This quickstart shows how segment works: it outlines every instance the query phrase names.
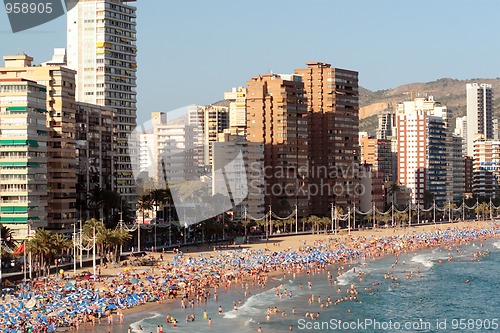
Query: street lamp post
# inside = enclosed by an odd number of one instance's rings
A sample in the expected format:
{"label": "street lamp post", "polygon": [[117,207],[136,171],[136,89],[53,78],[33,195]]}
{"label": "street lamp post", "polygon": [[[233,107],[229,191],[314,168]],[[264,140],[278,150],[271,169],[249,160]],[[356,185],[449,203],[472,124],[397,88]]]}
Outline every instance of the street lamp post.
{"label": "street lamp post", "polygon": [[83,237],[82,220],[80,216],[79,225],[79,258],[79,267],[82,268],[83,266],[83,245],[82,241]]}
{"label": "street lamp post", "polygon": [[93,256],[92,260],[93,262],[93,275],[97,274],[96,273],[96,230],[95,225],[94,223],[93,232]]}
{"label": "street lamp post", "polygon": [[420,215],[419,210],[420,204],[418,199],[417,202],[417,225],[420,224]]}
{"label": "street lamp post", "polygon": [[295,232],[297,235],[298,231],[298,206],[296,203],[295,208]]}
{"label": "street lamp post", "polygon": [[270,229],[270,225],[271,221],[270,223],[272,216],[272,207],[273,206],[269,205],[269,217],[268,221],[269,225],[266,228],[266,242],[269,238]]}
{"label": "street lamp post", "polygon": [[435,197],[433,200],[433,221],[435,225],[436,223],[436,206]]}
{"label": "street lamp post", "polygon": [[351,216],[350,210],[350,206],[348,206],[348,235],[352,234],[351,233],[351,219],[350,214]]}
{"label": "street lamp post", "polygon": [[158,219],[156,219],[154,226],[154,251],[152,252],[156,252],[157,246],[157,227]]}
{"label": "street lamp post", "polygon": [[372,213],[373,225],[373,229],[375,229],[375,228],[376,220],[375,222],[376,214],[376,209],[375,202],[373,202],[372,207]]}
{"label": "street lamp post", "polygon": [[391,210],[391,226],[394,227],[394,201],[392,201]]}
{"label": "street lamp post", "polygon": [[76,223],[77,222],[73,223],[73,251],[74,249],[73,256],[73,275],[76,276],[76,263],[77,259],[76,246]]}
{"label": "street lamp post", "polygon": [[462,218],[464,222],[465,220],[465,198],[463,198],[462,201]]}
{"label": "street lamp post", "polygon": [[451,202],[449,198],[448,201],[448,222],[451,222]]}
{"label": "street lamp post", "polygon": [[[29,277],[31,280],[32,276],[32,254],[31,249],[28,254],[29,270]],[[32,223],[28,222],[28,235],[27,237],[29,242],[29,238],[31,235],[31,224]],[[26,247],[24,252],[25,254],[26,252]],[[25,260],[27,259],[25,258],[24,258]]]}
{"label": "street lamp post", "polygon": [[493,209],[492,198],[490,194],[489,210],[490,214],[490,220],[494,219],[493,218],[493,211],[492,207]]}
{"label": "street lamp post", "polygon": [[353,229],[356,230],[356,205],[354,201],[353,216]]}
{"label": "street lamp post", "polygon": [[332,234],[334,231],[334,206],[332,201],[331,206],[331,222]]}
{"label": "street lamp post", "polygon": [[[123,225],[122,210],[120,210],[120,218],[119,223],[120,233],[124,232],[123,231]],[[119,262],[121,261],[123,250],[123,244],[121,240],[120,241],[120,247],[119,258]]]}
{"label": "street lamp post", "polygon": [[137,224],[138,236],[138,254],[141,250],[141,238],[140,233],[141,225],[139,221],[140,220],[136,220]]}
{"label": "street lamp post", "polygon": [[412,212],[411,201],[411,197],[410,197],[408,209],[408,215],[409,220],[408,222],[410,228],[411,226]]}

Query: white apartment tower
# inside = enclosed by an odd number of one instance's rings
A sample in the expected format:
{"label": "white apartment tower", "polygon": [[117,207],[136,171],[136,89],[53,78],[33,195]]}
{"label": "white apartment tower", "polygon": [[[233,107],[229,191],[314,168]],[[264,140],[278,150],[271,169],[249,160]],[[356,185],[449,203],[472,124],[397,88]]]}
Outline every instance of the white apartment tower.
{"label": "white apartment tower", "polygon": [[442,206],[446,200],[447,192],[447,163],[446,146],[447,142],[446,125],[447,120],[443,117],[447,114],[446,108],[441,106],[430,97],[429,99],[419,98],[401,103],[397,107],[397,122],[398,160],[398,182],[412,191],[412,202],[423,204],[425,190],[433,193],[437,204]]}
{"label": "white apartment tower", "polygon": [[232,88],[230,92],[224,92],[224,99],[230,102],[229,109],[230,117],[229,115],[230,123],[230,127],[233,128],[245,129],[246,127],[247,116],[246,113],[246,97],[247,89],[243,87],[236,88]]}
{"label": "white apartment tower", "polygon": [[473,156],[474,148],[474,141],[478,135],[482,135],[485,139],[489,139],[493,138],[493,90],[491,84],[466,83],[467,109],[467,156]]}
{"label": "white apartment tower", "polygon": [[77,71],[76,84],[76,96],[78,101],[93,104],[114,108],[116,112],[115,124],[117,132],[114,167],[114,171],[117,191],[131,204],[135,204],[136,198],[136,188],[133,176],[130,155],[135,153],[135,147],[128,147],[127,138],[136,126],[136,17],[136,8],[129,5],[130,0],[81,0],[67,12],[67,53],[68,67]]}
{"label": "white apartment tower", "polygon": [[462,116],[464,117],[457,117],[456,119],[456,123],[455,127],[454,134],[462,138],[463,140],[463,147],[464,155],[468,154],[467,153],[467,116]]}

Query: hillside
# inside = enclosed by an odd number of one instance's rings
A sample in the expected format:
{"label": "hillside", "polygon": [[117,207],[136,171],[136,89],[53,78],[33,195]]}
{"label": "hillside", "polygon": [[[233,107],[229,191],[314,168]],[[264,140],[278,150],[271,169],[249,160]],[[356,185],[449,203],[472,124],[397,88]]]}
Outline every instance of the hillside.
{"label": "hillside", "polygon": [[[377,115],[391,104],[395,107],[397,103],[405,100],[409,100],[411,92],[414,97],[423,97],[426,95],[433,95],[435,100],[440,102],[452,110],[453,114],[452,119],[465,115],[466,111],[466,94],[465,85],[470,82],[485,83],[491,84],[494,90],[495,108],[494,112],[496,117],[500,116],[500,78],[492,79],[483,79],[459,80],[448,78],[444,78],[435,81],[423,83],[412,83],[400,86],[394,89],[380,90],[374,92],[364,88],[360,87],[360,131],[365,131],[374,135],[377,125]],[[454,120],[452,120],[452,126],[454,126]]]}

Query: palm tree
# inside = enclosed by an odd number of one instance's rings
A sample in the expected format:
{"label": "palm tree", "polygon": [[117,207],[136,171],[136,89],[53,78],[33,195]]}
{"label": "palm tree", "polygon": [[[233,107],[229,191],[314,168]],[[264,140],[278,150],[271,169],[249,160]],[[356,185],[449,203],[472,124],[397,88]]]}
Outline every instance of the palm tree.
{"label": "palm tree", "polygon": [[487,203],[483,202],[484,203],[479,204],[475,209],[476,214],[481,216],[484,221],[485,219],[485,215],[489,213],[489,206]]}
{"label": "palm tree", "polygon": [[101,255],[101,265],[103,261],[104,244],[106,240],[106,229],[103,222],[94,218],[93,219],[88,220],[84,223],[82,232],[83,232],[84,237],[87,241],[86,247],[93,244],[94,233],[95,233],[96,255]]}
{"label": "palm tree", "polygon": [[323,230],[324,234],[326,234],[328,229],[328,224],[329,226],[331,222],[330,218],[324,217],[320,219],[320,225],[323,226]]}
{"label": "palm tree", "polygon": [[390,187],[389,188],[385,188],[386,194],[385,193],[386,203],[387,206],[387,199],[389,196],[390,195],[392,199],[390,204],[395,204],[393,203],[397,202],[397,195],[401,188],[397,183],[392,183]]}
{"label": "palm tree", "polygon": [[143,225],[145,221],[145,212],[151,210],[153,207],[152,199],[150,195],[141,195],[139,198],[137,205],[138,210],[142,213],[143,221]]}
{"label": "palm tree", "polygon": [[17,243],[14,239],[14,232],[8,227],[0,224],[1,228],[0,229],[0,239],[3,245],[8,247],[12,249],[16,247]]}
{"label": "palm tree", "polygon": [[[290,226],[289,231],[289,233],[292,233],[293,231],[293,227],[295,224],[295,218],[289,218],[291,219],[287,219],[289,220],[287,221]],[[285,229],[286,227],[286,222],[285,224]]]}
{"label": "palm tree", "polygon": [[160,205],[165,203],[167,198],[167,194],[165,190],[163,189],[155,189],[149,193],[150,199],[155,208],[155,218],[157,217],[156,214],[160,207]]}
{"label": "palm tree", "polygon": [[32,253],[36,262],[38,262],[38,276],[45,272],[47,263],[50,265],[50,255],[52,251],[50,244],[50,233],[41,227],[40,229],[37,229],[35,234],[27,243],[27,251]]}
{"label": "palm tree", "polygon": [[102,210],[102,206],[105,196],[105,191],[98,187],[93,188],[88,195],[88,205],[90,212],[90,216],[93,218],[102,218],[103,213]]}
{"label": "palm tree", "polygon": [[34,236],[27,243],[26,247],[27,247],[26,251],[30,252],[34,255],[36,263],[38,261],[38,275],[40,275],[41,271],[49,273],[50,264],[55,263],[58,267],[58,262],[56,259],[63,253],[71,248],[72,248],[72,241],[60,234],[51,233],[42,228],[37,230]]}

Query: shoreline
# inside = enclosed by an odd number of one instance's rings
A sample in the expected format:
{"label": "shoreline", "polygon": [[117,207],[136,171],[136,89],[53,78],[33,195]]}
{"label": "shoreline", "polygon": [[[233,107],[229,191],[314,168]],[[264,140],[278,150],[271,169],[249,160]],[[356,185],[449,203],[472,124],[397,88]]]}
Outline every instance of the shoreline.
{"label": "shoreline", "polygon": [[[463,230],[469,229],[472,227],[476,229],[491,227],[499,224],[492,221],[475,221],[473,222],[458,222],[446,223],[442,224],[392,229],[382,229],[355,231],[351,232],[351,235],[345,234],[320,234],[295,236],[289,235],[273,238],[271,242],[266,242],[254,244],[250,244],[252,249],[267,248],[278,252],[286,248],[291,250],[292,246],[286,247],[286,245],[297,245],[297,240],[289,240],[296,237],[305,238],[306,242],[311,242],[325,241],[328,239],[337,239],[336,244],[343,244],[351,242],[354,239],[366,237],[398,237],[406,235],[420,234],[420,233],[439,230],[444,231],[456,228]],[[149,302],[142,305],[123,310],[125,316],[124,323],[118,323],[116,322],[112,325],[108,325],[104,322],[100,325],[93,326],[86,324],[80,326],[79,332],[107,333],[111,326],[115,328],[120,327],[124,333],[131,324],[151,316],[155,313],[164,313],[175,309],[179,304],[178,300],[167,299],[160,303],[154,302]],[[402,251],[415,253],[449,244],[463,243],[460,239],[452,242],[431,244],[410,250],[407,249]],[[353,261],[347,262],[350,266],[360,260],[368,260],[375,261],[391,255],[395,255],[395,252],[384,252],[377,256],[368,258],[360,256]],[[270,271],[266,274],[268,279],[291,273],[285,269],[279,268],[280,269]],[[215,252],[208,249],[207,251],[195,252],[186,251],[185,256],[195,253],[199,255],[213,255]],[[477,239],[481,241],[489,239],[500,238],[500,234],[496,234],[491,237],[484,236]],[[342,265],[342,262],[336,262],[327,264],[328,268],[337,265]],[[252,282],[251,276],[248,276],[244,279],[237,282]],[[238,249],[231,248],[217,252],[233,251]],[[226,295],[227,291],[222,291],[221,296]],[[302,270],[297,274],[303,274],[306,270]],[[268,285],[264,290],[270,289]],[[285,244],[282,248],[282,243]]]}

